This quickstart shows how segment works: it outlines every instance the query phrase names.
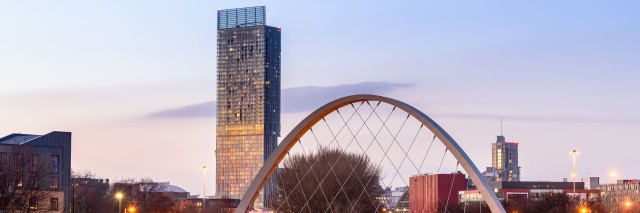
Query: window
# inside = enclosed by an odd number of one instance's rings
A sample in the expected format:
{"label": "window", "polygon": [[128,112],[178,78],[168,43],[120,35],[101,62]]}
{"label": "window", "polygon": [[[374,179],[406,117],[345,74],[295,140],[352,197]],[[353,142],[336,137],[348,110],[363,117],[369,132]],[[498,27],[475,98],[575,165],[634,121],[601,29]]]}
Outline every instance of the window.
{"label": "window", "polygon": [[29,209],[32,210],[37,210],[38,208],[38,202],[37,198],[33,198],[29,199]]}
{"label": "window", "polygon": [[33,175],[32,174],[29,178],[29,186],[27,186],[33,189],[37,189],[38,187],[38,180],[37,176]]}
{"label": "window", "polygon": [[3,172],[4,170],[4,168],[7,164],[8,159],[7,158],[7,153],[5,152],[1,152],[0,155],[0,172]]}
{"label": "window", "polygon": [[59,187],[59,177],[57,176],[51,176],[50,187],[52,189],[58,189]]}
{"label": "window", "polygon": [[23,165],[24,167],[23,162],[23,155],[21,153],[17,153],[13,156],[15,156],[16,168],[16,170],[19,172],[17,173],[22,173]]}
{"label": "window", "polygon": [[18,177],[18,179],[16,187],[18,188],[22,188],[23,186],[23,179],[22,177]]}
{"label": "window", "polygon": [[39,155],[35,154],[31,154],[33,155],[30,155],[30,172],[33,173],[37,173],[38,171],[39,159]]}
{"label": "window", "polygon": [[53,210],[58,210],[58,198],[50,198],[50,208],[48,209]]}
{"label": "window", "polygon": [[57,155],[52,155],[50,156],[51,164],[51,169],[52,173],[59,173],[59,156]]}

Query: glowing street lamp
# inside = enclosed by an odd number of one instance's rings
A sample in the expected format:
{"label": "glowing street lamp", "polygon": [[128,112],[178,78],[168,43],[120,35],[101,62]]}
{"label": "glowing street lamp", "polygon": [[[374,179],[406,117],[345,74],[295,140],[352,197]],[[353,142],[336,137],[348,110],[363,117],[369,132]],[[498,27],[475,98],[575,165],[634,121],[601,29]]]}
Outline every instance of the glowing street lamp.
{"label": "glowing street lamp", "polygon": [[124,213],[134,213],[136,209],[134,208],[136,207],[131,206],[127,208],[126,208]]}
{"label": "glowing street lamp", "polygon": [[612,183],[615,183],[615,178],[617,175],[616,171],[611,171],[610,175]]}
{"label": "glowing street lamp", "polygon": [[118,192],[117,194],[116,192],[115,198],[118,199],[118,204],[119,202],[118,209],[118,213],[121,212],[121,202],[124,195],[120,192]]}
{"label": "glowing street lamp", "polygon": [[625,207],[628,208],[630,208],[632,206],[632,202],[630,201],[626,201],[625,203]]}
{"label": "glowing street lamp", "polygon": [[575,196],[576,187],[575,183],[576,185],[576,155],[578,155],[578,151],[577,150],[573,150],[570,154],[572,155],[573,159],[573,171],[572,175],[573,181],[573,196]]}

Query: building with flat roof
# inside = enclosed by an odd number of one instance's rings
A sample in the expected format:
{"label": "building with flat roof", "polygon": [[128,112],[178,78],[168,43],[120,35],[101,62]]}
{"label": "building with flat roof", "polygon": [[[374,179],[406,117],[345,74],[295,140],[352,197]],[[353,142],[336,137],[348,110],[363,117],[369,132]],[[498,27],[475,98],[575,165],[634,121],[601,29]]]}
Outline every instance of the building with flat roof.
{"label": "building with flat roof", "polygon": [[467,188],[467,181],[464,174],[457,172],[459,173],[447,174],[431,174],[419,175],[410,177],[409,196],[409,212],[439,212],[452,211],[451,208],[458,205],[458,192]]}
{"label": "building with flat roof", "polygon": [[[534,181],[525,181],[517,182],[501,181],[499,182],[490,182],[489,184],[493,189],[498,199],[505,203],[505,208],[517,206],[528,201],[534,201],[543,199],[545,195],[556,194],[563,194],[579,196],[580,199],[585,201],[600,202],[600,190],[594,189],[585,189],[585,185],[584,182],[576,182],[575,195],[573,182],[556,182]],[[484,201],[478,189],[472,190],[459,191],[460,203],[467,205],[474,205],[479,202],[484,202]]]}
{"label": "building with flat roof", "polygon": [[[216,196],[220,198],[241,199],[255,176],[261,168],[264,162],[275,149],[280,132],[280,87],[281,65],[280,59],[281,45],[281,28],[266,26],[266,10],[264,6],[217,10],[218,35],[217,74],[216,152]],[[265,187],[263,193],[256,200],[254,207],[259,208],[265,207],[264,202],[274,189],[270,180]]]}
{"label": "building with flat roof", "polygon": [[378,199],[387,207],[385,208],[389,210],[393,210],[395,209],[403,194],[409,190],[409,186],[406,186],[402,187],[394,187],[396,188],[388,187],[383,191],[383,196]]}
{"label": "building with flat roof", "polygon": [[614,212],[621,212],[624,210],[633,210],[631,212],[640,212],[640,180],[636,179],[626,179],[624,180],[618,180],[616,183],[604,184],[599,185],[598,189],[600,189],[602,193],[602,202],[605,207],[610,210]]}
{"label": "building with flat roof", "polygon": [[497,136],[497,141],[494,143],[492,143],[492,174],[488,174],[489,168],[485,173],[484,177],[492,177],[495,179],[489,180],[490,182],[499,181],[520,181],[520,168],[518,161],[518,142],[507,142],[505,136],[499,135],[501,136]]}
{"label": "building with flat roof", "polygon": [[0,138],[0,179],[5,180],[7,184],[0,184],[0,207],[0,211],[14,212],[21,208],[27,208],[31,211],[46,212],[69,212],[70,204],[71,169],[71,132],[55,132],[42,135],[19,134],[11,134]]}

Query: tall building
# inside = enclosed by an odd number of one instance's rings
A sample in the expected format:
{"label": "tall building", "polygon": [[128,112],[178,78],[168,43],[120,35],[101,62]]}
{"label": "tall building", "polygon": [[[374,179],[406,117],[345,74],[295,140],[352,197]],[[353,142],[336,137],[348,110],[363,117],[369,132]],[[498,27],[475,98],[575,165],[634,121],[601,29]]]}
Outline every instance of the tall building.
{"label": "tall building", "polygon": [[[492,143],[492,167],[494,167],[490,170],[494,173],[490,175],[486,174],[484,176],[492,176],[496,179],[491,181],[520,181],[520,167],[518,163],[518,142],[506,142],[505,136],[497,136],[497,140],[496,143]],[[488,171],[491,169],[487,169],[487,173]]]}
{"label": "tall building", "polygon": [[433,174],[419,175],[410,177],[409,190],[409,212],[451,212],[453,208],[458,205],[459,192],[465,190],[467,186],[467,181],[464,174],[457,172],[459,173],[445,174]]}
{"label": "tall building", "polygon": [[[253,179],[262,166],[264,162],[277,146],[277,139],[280,133],[280,84],[281,70],[280,66],[281,40],[281,28],[266,26],[266,10],[264,6],[218,10],[217,15],[217,26],[218,32],[217,43],[218,47],[217,58],[217,103],[216,148],[216,195],[221,198],[241,199]],[[269,194],[264,192],[258,198],[254,206],[258,208],[264,207],[264,201]],[[267,184],[265,191],[271,191],[271,184]]]}
{"label": "tall building", "polygon": [[14,206],[9,209],[7,203],[0,201],[0,212],[15,212],[17,208],[40,212],[70,212],[71,194],[71,132],[52,132],[44,135],[13,134],[0,138],[0,179],[4,181],[0,186],[0,196],[3,201],[10,200]]}

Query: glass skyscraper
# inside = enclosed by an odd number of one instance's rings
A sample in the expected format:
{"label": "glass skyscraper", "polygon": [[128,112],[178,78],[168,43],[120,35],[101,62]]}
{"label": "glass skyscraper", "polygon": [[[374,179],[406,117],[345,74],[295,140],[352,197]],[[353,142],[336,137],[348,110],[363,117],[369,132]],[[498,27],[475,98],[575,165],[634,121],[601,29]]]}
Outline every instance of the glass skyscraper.
{"label": "glass skyscraper", "polygon": [[[281,69],[280,65],[281,41],[281,28],[266,26],[266,10],[264,6],[232,9],[218,10],[217,15],[218,32],[217,43],[217,109],[216,142],[216,196],[223,198],[232,198],[241,199],[248,187],[268,156],[277,147],[277,139],[280,133],[280,95]],[[265,195],[271,194],[263,192],[255,202],[256,207],[264,207]],[[270,191],[269,183],[264,191]]]}

